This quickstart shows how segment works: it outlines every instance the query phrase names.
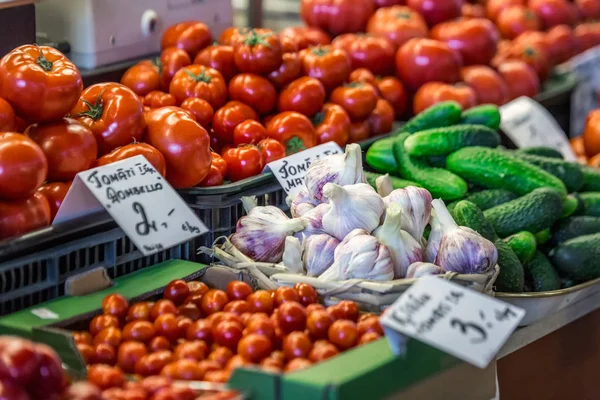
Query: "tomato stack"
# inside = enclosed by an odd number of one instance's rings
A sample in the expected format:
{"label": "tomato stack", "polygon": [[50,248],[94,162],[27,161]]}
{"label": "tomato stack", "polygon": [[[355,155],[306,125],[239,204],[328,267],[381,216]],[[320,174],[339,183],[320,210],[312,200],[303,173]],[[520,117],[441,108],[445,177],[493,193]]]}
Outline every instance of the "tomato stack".
{"label": "tomato stack", "polygon": [[580,162],[600,169],[600,109],[596,109],[589,112],[585,124],[583,134],[570,140],[571,147],[578,158]]}
{"label": "tomato stack", "polygon": [[[230,281],[225,291],[208,288],[203,282],[174,280],[165,287],[162,298],[154,302],[141,302],[129,305],[125,298],[117,294],[107,296],[102,303],[103,313],[91,319],[88,331],[73,333],[78,349],[90,368],[103,368],[105,380],[108,373],[122,377],[123,373],[139,375],[143,377],[159,375],[178,380],[200,380],[226,383],[235,367],[255,365],[272,372],[287,372],[297,370],[334,356],[345,350],[380,338],[383,334],[377,316],[370,314],[359,315],[357,304],[347,300],[327,308],[317,303],[317,293],[310,285],[298,283],[292,288],[283,286],[274,291],[259,290],[254,292],[248,284],[240,281]],[[90,372],[90,380],[103,389],[109,389],[113,384],[97,381]],[[122,379],[115,378],[115,387],[122,387]]]}

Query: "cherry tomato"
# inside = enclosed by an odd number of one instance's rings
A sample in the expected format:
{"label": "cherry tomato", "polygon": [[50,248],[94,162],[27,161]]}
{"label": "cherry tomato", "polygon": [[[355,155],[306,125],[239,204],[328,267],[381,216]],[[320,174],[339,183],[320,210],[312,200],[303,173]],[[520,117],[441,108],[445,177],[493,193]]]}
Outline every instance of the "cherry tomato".
{"label": "cherry tomato", "polygon": [[87,371],[87,380],[102,390],[104,390],[115,387],[122,387],[125,383],[125,378],[122,371],[115,367],[99,364],[90,366]]}
{"label": "cherry tomato", "polygon": [[393,44],[395,49],[397,49],[409,40],[413,38],[418,38],[427,37],[428,30],[426,22],[420,14],[408,7],[399,5],[378,9],[370,19],[367,26],[367,32],[373,35],[386,38]]}
{"label": "cherry tomato", "polygon": [[503,9],[499,14],[496,22],[500,33],[504,38],[513,39],[522,33],[528,31],[536,31],[540,30],[541,24],[536,14],[528,8],[523,5],[516,5]]}
{"label": "cherry tomato", "polygon": [[406,90],[400,81],[394,77],[385,77],[377,80],[376,86],[382,98],[388,101],[394,109],[395,113],[395,119],[399,119],[404,113],[406,109],[407,99]]}
{"label": "cherry tomato", "polygon": [[194,322],[188,328],[186,334],[186,340],[201,340],[209,344],[212,343],[212,328],[211,323],[207,320],[201,319]]}
{"label": "cherry tomato", "polygon": [[593,47],[600,43],[600,31],[598,23],[584,23],[575,27],[574,32],[578,45],[578,51],[581,52]]}
{"label": "cherry tomato", "polygon": [[373,0],[353,0],[349,1],[345,0],[302,0],[300,6],[300,13],[303,20],[309,27],[317,27],[330,33],[335,36],[344,33],[351,33],[364,31],[368,21],[375,9],[375,5]]}
{"label": "cherry tomato", "polygon": [[161,70],[161,87],[163,91],[168,91],[171,82],[175,74],[182,68],[191,64],[191,59],[189,55],[185,50],[175,47],[169,47],[162,50],[159,61]]}
{"label": "cherry tomato", "polygon": [[245,335],[254,334],[262,335],[272,340],[275,338],[275,327],[274,322],[267,318],[254,318],[249,321],[244,332]]}
{"label": "cherry tomato", "polygon": [[312,338],[319,339],[327,338],[329,328],[334,321],[333,317],[325,310],[316,310],[308,314],[306,325],[307,329],[310,334]]}
{"label": "cherry tomato", "polygon": [[[285,334],[294,331],[301,331],[305,329],[307,316],[305,308],[299,302],[292,300],[287,300],[285,303],[281,304],[278,310],[278,316],[277,321],[279,326]],[[293,289],[289,288],[292,292],[285,292],[290,294],[293,292],[297,297],[297,293]]]}
{"label": "cherry tomato", "polygon": [[234,50],[232,45],[213,45],[204,49],[199,53],[197,55],[194,60],[194,64],[203,65],[219,71],[223,76],[226,81],[228,81],[239,72],[234,61]]}
{"label": "cherry tomato", "polygon": [[233,313],[239,316],[240,316],[245,313],[248,313],[250,308],[247,302],[243,300],[234,300],[230,302],[225,306],[224,311]]}
{"label": "cherry tomato", "polygon": [[15,132],[17,128],[16,118],[15,113],[13,109],[9,103],[5,99],[0,98],[0,132]]}
{"label": "cherry tomato", "polygon": [[92,357],[90,364],[100,364],[115,365],[117,361],[117,352],[115,348],[109,344],[105,343],[100,343],[94,347],[94,354]]}
{"label": "cherry tomato", "polygon": [[37,192],[42,194],[47,200],[50,208],[50,221],[54,220],[55,216],[71,186],[71,183],[54,182],[52,183],[48,183],[40,187]]}
{"label": "cherry tomato", "polygon": [[163,298],[172,301],[175,305],[179,305],[183,304],[183,303],[190,293],[190,290],[187,284],[184,280],[173,280],[164,288],[163,293]]}
{"label": "cherry tomato", "polygon": [[259,115],[264,115],[268,113],[275,107],[277,94],[275,88],[267,79],[255,74],[245,73],[234,76],[229,83],[228,88],[230,99],[242,102],[253,107]]}
{"label": "cherry tomato", "polygon": [[377,85],[377,81],[374,75],[369,69],[365,68],[358,68],[351,72],[348,81],[351,82],[365,82],[375,86]]}
{"label": "cherry tomato", "polygon": [[305,149],[316,146],[316,137],[312,123],[306,116],[296,112],[287,111],[278,114],[271,118],[266,125],[267,132],[267,136],[277,140],[285,146],[287,155],[292,154]]}
{"label": "cherry tomato", "polygon": [[243,337],[239,342],[237,347],[237,351],[239,355],[252,362],[257,363],[270,355],[273,346],[271,341],[268,337],[261,335],[252,333]]}
{"label": "cherry tomato", "polygon": [[102,300],[102,310],[105,315],[112,315],[119,319],[123,319],[127,314],[129,305],[126,298],[119,294],[115,293],[107,296]]}
{"label": "cherry tomato", "polygon": [[497,21],[498,17],[502,11],[513,6],[522,6],[526,5],[526,0],[487,0],[485,3],[486,10],[485,10],[487,18],[493,21]]}
{"label": "cherry tomato", "polygon": [[281,143],[274,139],[268,138],[261,140],[258,144],[258,148],[260,149],[263,162],[264,166],[271,162],[282,158],[286,156],[286,152],[284,147]]}
{"label": "cherry tomato", "polygon": [[208,354],[208,347],[205,342],[200,340],[185,342],[179,344],[176,348],[174,354],[176,359],[188,359],[197,361],[201,361],[205,359]]}
{"label": "cherry tomato", "polygon": [[487,64],[491,61],[495,54],[499,40],[499,34],[496,27],[489,20],[482,18],[459,20],[446,22],[435,26],[431,31],[431,37],[446,43],[452,49],[460,53],[465,65],[480,64]]}
{"label": "cherry tomato", "polygon": [[270,293],[264,290],[257,290],[249,295],[246,299],[250,307],[250,312],[257,313],[262,313],[271,314],[273,310],[273,301],[272,297]]}
{"label": "cherry tomato", "polygon": [[234,48],[234,62],[239,71],[257,74],[267,74],[279,68],[282,62],[282,56],[283,52],[280,40],[274,32],[268,29],[252,29],[248,32],[242,33],[235,39]]}
{"label": "cherry tomato", "polygon": [[148,349],[153,353],[153,352],[157,352],[163,350],[170,350],[171,348],[171,344],[167,338],[160,336],[156,336],[150,341],[148,345]]}
{"label": "cherry tomato", "polygon": [[510,60],[499,65],[498,71],[507,85],[509,94],[509,101],[522,96],[535,97],[539,91],[540,87],[540,81],[534,70],[528,65],[522,61]]}
{"label": "cherry tomato", "polygon": [[245,144],[256,144],[262,140],[266,135],[266,130],[263,125],[259,122],[254,120],[246,120],[236,126],[234,130],[233,141],[234,146],[239,146]]}
{"label": "cherry tomato", "polygon": [[19,116],[29,121],[38,122],[51,121],[60,119],[70,112],[77,102],[82,92],[82,80],[79,69],[59,51],[51,47],[34,45],[23,45],[12,50],[0,60],[0,96],[9,103]]}
{"label": "cherry tomato", "polygon": [[536,13],[542,24],[542,25],[546,30],[554,26],[563,24],[571,26],[575,24],[577,16],[576,15],[576,10],[573,5],[565,0],[529,0],[528,6],[532,11]]}
{"label": "cherry tomato", "polygon": [[357,122],[352,122],[350,132],[348,143],[357,143],[367,139],[371,136],[370,131],[370,126],[368,120]]}
{"label": "cherry tomato", "polygon": [[152,322],[139,320],[127,323],[124,327],[122,332],[122,336],[123,340],[128,341],[138,341],[142,342],[147,343],[151,340],[156,336],[156,330],[154,325]]}
{"label": "cherry tomato", "polygon": [[462,80],[475,91],[479,104],[494,104],[500,106],[506,103],[509,99],[509,93],[508,88],[502,77],[496,71],[489,67],[481,65],[464,67],[461,71]]}
{"label": "cherry tomato", "polygon": [[207,101],[215,109],[221,107],[227,101],[227,89],[224,78],[219,71],[202,65],[190,65],[183,68],[176,73],[171,82],[169,88],[170,94],[174,96],[180,104],[186,99],[192,97],[200,98]]}
{"label": "cherry tomato", "polygon": [[153,322],[159,315],[167,314],[176,314],[177,310],[176,306],[171,300],[167,299],[160,299],[154,303],[151,307],[150,315]]}
{"label": "cherry tomato", "polygon": [[328,45],[309,48],[303,51],[302,66],[304,73],[310,77],[318,79],[323,85],[326,90],[330,91],[347,80],[351,71],[351,61],[347,53],[342,50]]}
{"label": "cherry tomato", "polygon": [[94,135],[98,144],[98,155],[104,155],[116,148],[128,144],[132,141],[140,141],[143,133],[144,125],[144,111],[142,102],[134,92],[125,86],[117,83],[101,83],[90,86],[84,90],[79,101],[71,112],[72,117],[88,127]]}
{"label": "cherry tomato", "polygon": [[360,345],[366,344],[374,341],[377,340],[383,336],[376,332],[369,332],[360,336],[359,340],[357,344]]}
{"label": "cherry tomato", "polygon": [[395,47],[389,39],[379,36],[348,34],[337,36],[332,42],[332,46],[343,50],[348,54],[352,69],[362,68],[366,68],[376,75],[383,75],[392,73],[394,68]]}
{"label": "cherry tomato", "polygon": [[143,100],[143,104],[148,107],[153,108],[157,108],[169,106],[175,106],[177,103],[175,97],[171,95],[171,94],[156,90],[150,92],[144,96]]}
{"label": "cherry tomato", "polygon": [[158,375],[164,367],[168,364],[173,361],[174,357],[172,352],[167,350],[163,350],[161,351],[155,352],[144,356],[137,361],[134,368],[136,374],[144,377],[149,376]]}
{"label": "cherry tomato", "polygon": [[226,293],[229,299],[234,300],[245,300],[252,292],[252,288],[247,283],[240,281],[232,281],[227,284]]}
{"label": "cherry tomato", "polygon": [[123,75],[120,82],[132,90],[138,95],[143,97],[151,92],[160,90],[161,80],[160,70],[162,66],[159,59],[155,60],[144,60],[128,68]]}
{"label": "cherry tomato", "polygon": [[186,21],[168,27],[163,33],[161,44],[161,49],[165,49],[171,47],[176,47],[186,51],[192,58],[201,50],[210,45],[212,41],[212,36],[209,27],[204,23],[196,21]]}
{"label": "cherry tomato", "polygon": [[313,118],[313,123],[315,128],[315,132],[317,136],[317,144],[321,144],[333,141],[343,147],[348,142],[351,126],[351,122],[347,112],[339,105],[331,103],[326,103],[323,107],[321,111],[316,114]]}
{"label": "cherry tomato", "polygon": [[579,15],[583,17],[583,19],[588,20],[594,20],[600,18],[600,3],[595,0],[575,0],[575,4],[577,8]]}
{"label": "cherry tomato", "polygon": [[95,349],[91,344],[87,343],[76,343],[76,346],[78,351],[81,355],[86,365],[92,363],[96,354],[96,350]]}
{"label": "cherry tomato", "polygon": [[136,362],[148,353],[145,346],[143,343],[131,341],[128,341],[123,343],[119,346],[117,358],[118,365],[124,372],[129,373],[133,373],[134,371]]}
{"label": "cherry tomato", "polygon": [[220,322],[213,328],[212,333],[215,343],[219,345],[227,347],[232,350],[236,349],[239,342],[243,335],[243,331],[242,326],[238,322],[225,320]]}
{"label": "cherry tomato", "polygon": [[307,315],[317,310],[323,310],[327,309],[321,304],[316,303],[312,303],[307,305],[306,306]]}
{"label": "cherry tomato", "polygon": [[280,307],[283,303],[291,301],[299,303],[300,298],[297,292],[292,288],[283,286],[276,289],[273,295],[274,302],[276,307]]}
{"label": "cherry tomato", "polygon": [[216,111],[214,115],[212,124],[214,132],[214,136],[220,140],[224,144],[233,143],[233,136],[235,127],[239,124],[249,119],[254,120],[258,120],[258,116],[254,110],[249,106],[238,101],[230,101],[221,108]]}
{"label": "cherry tomato", "polygon": [[347,319],[356,322],[359,316],[359,310],[357,305],[354,301],[346,300],[341,300],[337,305],[341,310],[343,317],[343,319]]}
{"label": "cherry tomato", "polygon": [[295,43],[298,51],[313,46],[330,44],[331,40],[331,37],[321,29],[308,26],[289,26],[280,31],[279,35],[281,39],[286,38],[293,40]]}
{"label": "cherry tomato", "polygon": [[26,136],[16,133],[5,132],[0,134],[0,199],[7,200],[23,200],[31,197],[46,179],[48,172],[48,164],[42,148],[35,142]]}
{"label": "cherry tomato", "polygon": [[379,322],[379,317],[375,316],[371,316],[358,322],[357,327],[358,333],[360,337],[367,333],[372,332],[376,333],[381,336],[384,334],[383,330]]}
{"label": "cherry tomato", "polygon": [[273,84],[275,88],[280,89],[284,87],[299,77],[302,71],[302,66],[301,61],[297,53],[293,52],[294,53],[284,53],[282,56],[282,63],[279,68],[270,72],[267,77],[269,81]]}
{"label": "cherry tomato", "polygon": [[224,368],[227,363],[235,354],[227,347],[223,346],[218,346],[213,350],[212,350],[208,357],[208,360],[219,364],[221,368]]}
{"label": "cherry tomato", "polygon": [[568,60],[577,53],[577,41],[573,31],[568,25],[558,25],[548,30],[545,37],[550,49],[550,61],[554,64],[559,64]]}
{"label": "cherry tomato", "polygon": [[599,153],[600,153],[600,110],[593,110],[588,113],[585,123],[585,126],[583,136],[583,143],[586,153],[588,157],[592,157]]}
{"label": "cherry tomato", "polygon": [[406,2],[407,6],[420,13],[425,19],[429,26],[433,26],[440,23],[457,18],[461,16],[463,1],[461,0],[407,0]]}
{"label": "cherry tomato", "polygon": [[285,357],[288,361],[297,358],[307,358],[309,353],[312,349],[313,345],[310,339],[306,333],[302,332],[295,331],[285,336],[283,343],[283,350]]}
{"label": "cherry tomato", "polygon": [[371,84],[360,82],[354,82],[337,88],[333,91],[330,98],[330,102],[339,105],[345,109],[352,121],[361,121],[367,118],[372,113],[376,106],[378,97],[376,89]]}
{"label": "cherry tomato", "polygon": [[326,95],[324,86],[318,79],[309,77],[301,77],[292,82],[281,91],[278,102],[278,109],[281,111],[294,111],[302,114],[310,118],[319,111],[323,105]]}
{"label": "cherry tomato", "polygon": [[387,100],[379,98],[375,108],[368,118],[369,130],[370,135],[373,136],[384,134],[392,131],[392,129],[395,117],[395,111],[391,104]]}
{"label": "cherry tomato", "polygon": [[228,166],[228,178],[234,182],[260,174],[264,166],[260,150],[257,146],[251,145],[242,145],[235,148],[231,148],[225,151],[222,155]]}
{"label": "cherry tomato", "polygon": [[92,337],[90,333],[85,331],[80,331],[82,332],[73,332],[73,338],[76,344],[92,344]]}
{"label": "cherry tomato", "polygon": [[339,350],[332,344],[328,343],[320,346],[315,345],[308,355],[308,358],[310,361],[315,363],[320,362],[335,356],[339,354]]}
{"label": "cherry tomato", "polygon": [[317,303],[318,299],[318,295],[315,289],[311,285],[304,283],[299,282],[295,284],[293,288],[298,294],[299,298],[299,302],[304,306],[308,306],[312,304]]}
{"label": "cherry tomato", "polygon": [[146,143],[132,143],[115,149],[109,153],[101,157],[97,161],[97,166],[102,166],[140,155],[143,155],[154,167],[162,176],[166,176],[166,162],[164,157],[161,152],[154,147]]}
{"label": "cherry tomato", "polygon": [[200,306],[201,310],[204,315],[209,315],[223,310],[224,307],[229,300],[226,293],[221,290],[212,289],[203,295]]}
{"label": "cherry tomato", "polygon": [[478,104],[476,92],[470,87],[464,84],[460,83],[453,85],[437,82],[429,82],[424,85],[416,92],[413,103],[413,112],[417,114],[437,103],[450,100],[458,102],[464,110],[473,107]]}
{"label": "cherry tomato", "polygon": [[175,314],[163,314],[158,316],[154,322],[154,327],[157,335],[163,336],[169,340],[169,341],[174,342],[179,338],[179,331],[178,326],[177,319]]}
{"label": "cherry tomato", "polygon": [[110,327],[119,327],[119,320],[115,317],[111,315],[98,315],[90,321],[88,329],[91,335],[94,336],[99,332],[105,328]]}
{"label": "cherry tomato", "polygon": [[177,310],[177,315],[187,317],[194,321],[198,320],[201,316],[201,312],[198,306],[197,306],[193,303],[186,303],[188,304],[183,304],[178,307]]}
{"label": "cherry tomato", "polygon": [[[190,292],[190,295],[195,295],[197,294],[202,295],[209,291],[209,287],[203,282],[195,281],[188,281],[187,284],[189,288]],[[212,153],[213,159],[213,163],[215,163],[215,155],[218,156],[218,154],[214,153]],[[223,166],[222,165],[218,167],[221,169]],[[224,168],[226,168],[225,164]]]}
{"label": "cherry tomato", "polygon": [[485,17],[485,9],[483,5],[481,4],[474,4],[464,3],[461,8],[461,13],[462,17],[467,18],[481,18]]}
{"label": "cherry tomato", "polygon": [[331,343],[335,345],[339,348],[343,350],[348,349],[356,345],[358,338],[358,334],[357,327],[355,323],[351,321],[342,319],[334,322],[330,327],[328,331],[328,338]]}

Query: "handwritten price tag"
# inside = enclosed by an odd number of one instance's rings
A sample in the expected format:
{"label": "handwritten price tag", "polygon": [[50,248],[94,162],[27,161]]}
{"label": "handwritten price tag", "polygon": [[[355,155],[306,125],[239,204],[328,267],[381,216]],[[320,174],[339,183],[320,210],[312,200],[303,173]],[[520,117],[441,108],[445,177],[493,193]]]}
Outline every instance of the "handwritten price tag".
{"label": "handwritten price tag", "polygon": [[299,192],[303,185],[306,173],[311,162],[330,155],[344,153],[340,146],[333,142],[329,142],[294,154],[279,160],[274,161],[268,164],[265,168],[269,168],[273,173],[280,184],[286,193],[293,196]]}
{"label": "handwritten price tag", "polygon": [[572,72],[576,73],[580,81],[578,85],[572,94],[571,101],[570,128],[573,135],[578,135],[583,132],[587,115],[592,110],[598,107],[598,92],[600,89],[600,70],[598,66],[600,63],[600,46],[588,50],[583,53],[572,58],[568,63],[568,67]]}
{"label": "handwritten price tag", "polygon": [[480,368],[485,368],[493,359],[525,314],[524,310],[443,279],[432,276],[421,278],[412,286],[387,310],[380,320],[387,334],[389,330],[407,335],[455,356]]}
{"label": "handwritten price tag", "polygon": [[569,142],[565,133],[548,111],[542,106],[534,100],[528,97],[520,97],[500,107],[501,119],[501,129],[519,148],[541,146],[551,147],[561,152],[567,160],[575,161],[576,157],[571,148]]}
{"label": "handwritten price tag", "polygon": [[104,208],[114,219],[141,252],[146,256],[187,241],[208,231],[206,227],[190,209],[176,192],[142,155],[128,159],[82,172],[77,175],[55,219],[54,224],[86,215]]}

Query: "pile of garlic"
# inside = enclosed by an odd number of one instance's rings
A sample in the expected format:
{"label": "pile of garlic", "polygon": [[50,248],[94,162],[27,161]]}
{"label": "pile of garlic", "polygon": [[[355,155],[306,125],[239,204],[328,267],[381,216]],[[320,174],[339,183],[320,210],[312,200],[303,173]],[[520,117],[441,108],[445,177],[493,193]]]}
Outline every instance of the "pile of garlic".
{"label": "pile of garlic", "polygon": [[[231,241],[239,251],[254,261],[281,264],[291,272],[304,274],[328,281],[340,281],[354,278],[378,281],[384,281],[453,272],[464,274],[484,273],[493,268],[497,260],[497,250],[493,244],[471,229],[457,225],[441,200],[434,200],[427,190],[411,186],[393,191],[388,175],[377,178],[377,191],[366,183],[362,165],[361,147],[356,144],[349,144],[344,154],[333,155],[313,163],[307,172],[305,185],[290,204],[292,219],[274,206],[254,206],[239,220]],[[428,224],[432,227],[428,241],[422,236]]]}

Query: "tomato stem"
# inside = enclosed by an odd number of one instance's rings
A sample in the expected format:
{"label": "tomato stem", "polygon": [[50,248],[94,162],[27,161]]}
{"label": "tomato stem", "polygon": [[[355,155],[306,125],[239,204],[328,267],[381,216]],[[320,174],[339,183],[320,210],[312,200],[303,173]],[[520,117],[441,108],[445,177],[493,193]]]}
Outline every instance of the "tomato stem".
{"label": "tomato stem", "polygon": [[104,91],[104,89],[98,96],[94,105],[82,97],[81,100],[84,104],[88,106],[89,110],[75,115],[75,117],[79,117],[86,116],[96,121],[102,117],[103,113],[103,109],[102,98]]}
{"label": "tomato stem", "polygon": [[286,152],[287,155],[293,154],[303,150],[306,148],[302,140],[295,136],[285,142]]}
{"label": "tomato stem", "polygon": [[273,33],[268,33],[260,35],[256,32],[257,31],[253,29],[248,32],[246,40],[245,38],[244,43],[244,44],[249,46],[253,46],[258,45],[260,44],[265,46],[271,48],[271,45],[264,40],[264,39],[273,35]]}
{"label": "tomato stem", "polygon": [[361,88],[364,86],[364,82],[360,81],[356,81],[356,82],[345,83],[344,85],[345,87],[354,88]]}
{"label": "tomato stem", "polygon": [[400,19],[409,19],[411,18],[411,14],[410,12],[402,11],[397,13],[396,12],[396,17]]}
{"label": "tomato stem", "polygon": [[324,48],[320,45],[317,45],[319,46],[311,47],[311,52],[317,56],[322,57],[329,53],[330,50],[326,48]]}
{"label": "tomato stem", "polygon": [[211,81],[211,77],[207,75],[206,76],[205,68],[202,68],[201,73],[197,75],[187,69],[184,70],[188,76],[192,78],[194,81],[199,82],[210,83]]}
{"label": "tomato stem", "polygon": [[325,117],[325,113],[322,111],[318,112],[317,112],[312,119],[312,122],[314,126],[317,126],[322,123]]}
{"label": "tomato stem", "polygon": [[37,60],[37,64],[43,68],[46,72],[48,72],[52,71],[53,65],[53,63],[46,59],[46,58],[43,53],[41,48],[36,44],[35,46],[37,47],[40,52],[40,56],[38,56]]}
{"label": "tomato stem", "polygon": [[155,65],[158,69],[159,76],[161,74],[162,74],[163,67],[163,63],[161,61],[159,57],[157,57],[152,60],[153,65]]}

